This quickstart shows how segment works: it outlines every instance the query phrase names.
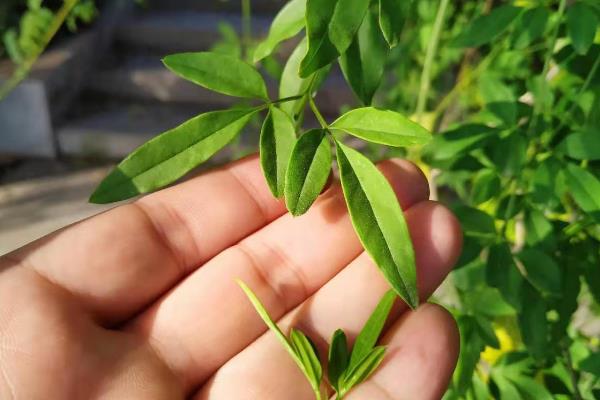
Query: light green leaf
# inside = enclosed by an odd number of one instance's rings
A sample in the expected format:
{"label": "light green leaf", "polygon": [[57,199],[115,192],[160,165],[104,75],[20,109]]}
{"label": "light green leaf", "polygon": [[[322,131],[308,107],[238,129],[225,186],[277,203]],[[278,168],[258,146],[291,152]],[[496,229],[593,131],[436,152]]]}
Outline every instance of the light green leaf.
{"label": "light green leaf", "polygon": [[328,378],[331,385],[338,393],[340,389],[340,380],[347,368],[350,356],[348,349],[347,339],[343,330],[339,329],[334,332],[332,337],[329,349],[328,362]]}
{"label": "light green leaf", "polygon": [[525,218],[526,242],[529,247],[538,246],[548,248],[552,248],[554,243],[553,226],[542,212],[537,210],[532,210],[527,213]]}
{"label": "light green leaf", "polygon": [[392,290],[389,290],[382,298],[372,313],[357,337],[352,350],[349,369],[353,368],[371,352],[375,346],[379,338],[384,327],[385,323],[397,297],[396,293]]}
{"label": "light green leaf", "polygon": [[524,12],[516,22],[516,26],[512,36],[513,42],[514,49],[523,49],[530,45],[534,41],[543,36],[549,17],[549,13],[545,7],[535,7],[537,8],[530,9]]}
{"label": "light green leaf", "polygon": [[589,6],[581,1],[577,1],[571,6],[569,8],[567,12],[567,28],[573,47],[578,54],[586,54],[590,47],[593,43],[598,25],[598,19],[593,9]]}
{"label": "light green leaf", "polygon": [[567,184],[574,199],[581,209],[595,219],[595,220],[600,221],[600,181],[593,174],[574,164],[567,164],[565,172],[567,176]]}
{"label": "light green leaf", "polygon": [[285,192],[286,206],[292,215],[297,216],[304,214],[318,197],[327,182],[331,169],[332,154],[327,136],[325,131],[320,129],[315,129],[307,132],[299,138],[292,152],[287,169],[285,188]]}
{"label": "light green leaf", "polygon": [[386,348],[383,346],[378,346],[374,348],[361,360],[352,368],[348,370],[348,372],[344,377],[343,388],[339,391],[343,396],[353,388],[366,380],[374,372],[384,359]]}
{"label": "light green leaf", "polygon": [[267,88],[261,75],[254,67],[235,57],[223,54],[211,52],[200,52],[196,53],[184,53],[171,55],[164,58],[162,63],[173,72],[183,78],[206,88],[227,95],[246,98],[257,98],[268,100]]}
{"label": "light green leaf", "polygon": [[553,259],[545,253],[539,250],[532,248],[528,248],[521,251],[518,255],[518,257],[526,271],[526,277],[536,289],[543,293],[547,294],[560,295],[561,291],[561,271],[559,267]]}
{"label": "light green leaf", "polygon": [[296,329],[292,329],[290,333],[290,340],[291,344],[302,363],[304,367],[303,371],[315,391],[319,389],[322,377],[322,368],[314,345],[307,337],[304,333]]}
{"label": "light green leaf", "polygon": [[256,47],[254,54],[254,62],[257,62],[271,54],[279,43],[296,35],[305,25],[306,0],[291,0],[283,7],[275,17],[271,25],[267,38]]}
{"label": "light green leaf", "polygon": [[240,108],[202,114],[169,131],[157,136],[140,147],[123,160],[100,184],[90,198],[91,203],[108,203],[127,199],[143,193],[149,192],[169,184],[175,181],[200,164],[208,159],[237,136],[250,119],[259,110],[255,108]]}
{"label": "light green leaf", "polygon": [[458,37],[455,38],[451,45],[457,47],[478,47],[491,41],[507,29],[520,13],[522,9],[509,5],[502,5],[492,10],[489,14],[478,17],[474,20],[462,30]]}
{"label": "light green leaf", "polygon": [[308,41],[308,51],[301,63],[300,70],[300,77],[306,78],[318,70],[334,61],[338,56],[346,51],[358,29],[368,8],[369,0],[307,0],[306,19],[306,25]]}
{"label": "light green leaf", "polygon": [[364,156],[355,150],[336,141],[337,147],[337,157],[343,190],[353,225],[364,247],[374,260],[392,287],[410,307],[416,308],[419,303],[416,281],[416,269],[414,252],[407,224],[394,192],[386,179],[378,169]]}
{"label": "light green leaf", "polygon": [[570,134],[558,145],[557,150],[572,158],[579,160],[592,160],[590,161],[600,160],[600,136],[596,133],[590,131],[588,132],[575,132]]}
{"label": "light green leaf", "polygon": [[377,24],[377,18],[373,13],[368,12],[359,30],[352,43],[345,53],[343,53],[339,60],[341,68],[345,78],[358,98],[366,105],[370,105],[375,92],[380,84],[388,54],[388,48],[380,30]]}
{"label": "light green leaf", "polygon": [[330,127],[334,129],[340,130],[357,137],[371,142],[398,147],[427,143],[431,138],[431,134],[426,129],[402,115],[394,111],[377,109],[372,107],[365,107],[352,110],[339,117]]}
{"label": "light green leaf", "polygon": [[284,195],[285,181],[287,166],[294,146],[296,141],[296,136],[293,123],[288,115],[276,107],[272,106],[265,120],[261,131],[260,140],[260,159],[263,172],[269,187],[271,191],[276,198],[280,198]]}
{"label": "light green leaf", "polygon": [[485,202],[500,193],[501,185],[500,179],[495,171],[488,169],[483,169],[476,174],[473,180],[471,195],[473,203],[477,205]]}
{"label": "light green leaf", "polygon": [[404,24],[410,10],[412,0],[379,0],[379,24],[382,32],[390,48],[392,48],[398,45]]}

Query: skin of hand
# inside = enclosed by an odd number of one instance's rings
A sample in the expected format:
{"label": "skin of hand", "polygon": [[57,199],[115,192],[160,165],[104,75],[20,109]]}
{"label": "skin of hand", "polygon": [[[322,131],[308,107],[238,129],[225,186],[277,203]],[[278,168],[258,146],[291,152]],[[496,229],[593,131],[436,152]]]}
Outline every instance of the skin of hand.
{"label": "skin of hand", "polygon": [[[302,374],[258,316],[234,280],[238,277],[250,286],[285,331],[294,325],[314,339],[323,359],[332,333],[342,327],[352,342],[388,286],[360,244],[351,226],[339,183],[334,181],[305,216],[294,218],[287,214],[281,201],[272,198],[254,155],[73,225],[0,258],[0,399],[238,399],[313,399],[313,393]],[[414,312],[398,301],[382,340],[389,347],[383,363],[370,379],[348,394],[347,400],[438,399],[443,395],[457,360],[459,339],[453,318],[439,306],[424,303]],[[388,160],[378,166],[390,181],[404,210],[415,247],[420,295],[425,300],[446,277],[460,253],[462,236],[457,220],[444,206],[430,201],[427,180],[418,168],[406,161]]]}

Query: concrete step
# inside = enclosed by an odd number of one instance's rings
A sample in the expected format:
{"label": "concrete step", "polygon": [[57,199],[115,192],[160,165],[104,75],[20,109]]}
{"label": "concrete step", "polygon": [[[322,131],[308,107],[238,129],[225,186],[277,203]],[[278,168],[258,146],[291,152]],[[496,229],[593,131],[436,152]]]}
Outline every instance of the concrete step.
{"label": "concrete step", "polygon": [[[215,43],[221,39],[220,24],[227,24],[233,27],[239,35],[242,29],[242,21],[240,15],[228,13],[216,13],[192,11],[142,12],[118,26],[116,34],[117,44],[127,50],[136,49],[148,50],[163,55],[188,51],[201,51],[210,49]],[[273,17],[267,16],[253,16],[252,21],[253,36],[257,38],[264,37],[267,33]]]}
{"label": "concrete step", "polygon": [[[88,90],[96,95],[101,94],[110,98],[119,98],[150,102],[194,104],[207,108],[224,108],[239,102],[239,99],[215,93],[177,77],[163,66],[158,58],[140,56],[130,58],[125,64],[111,69],[97,72],[94,79],[88,82]],[[343,105],[355,105],[356,101],[351,91],[338,70],[335,69],[319,91],[318,100],[323,112],[330,115],[335,115]],[[277,89],[277,82],[267,80],[272,97],[276,97]]]}
{"label": "concrete step", "polygon": [[[121,159],[141,145],[157,135],[179,125],[194,116],[207,110],[198,109],[198,107],[172,106],[153,104],[136,104],[110,108],[103,111],[81,116],[60,127],[57,132],[58,144],[62,156],[98,159]],[[240,148],[230,147],[218,155],[215,160],[221,162],[231,159],[236,151],[242,148],[256,148],[258,137],[258,125],[253,126],[249,124],[248,131],[240,142]]]}

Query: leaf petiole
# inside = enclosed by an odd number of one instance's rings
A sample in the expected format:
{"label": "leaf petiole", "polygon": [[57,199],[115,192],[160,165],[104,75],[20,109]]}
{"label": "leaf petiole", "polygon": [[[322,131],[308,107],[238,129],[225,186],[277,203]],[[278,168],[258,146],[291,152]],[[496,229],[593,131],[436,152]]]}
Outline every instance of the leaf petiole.
{"label": "leaf petiole", "polygon": [[309,105],[315,116],[322,127],[324,129],[329,132],[329,126],[320,112],[317,107],[312,96],[308,96]]}

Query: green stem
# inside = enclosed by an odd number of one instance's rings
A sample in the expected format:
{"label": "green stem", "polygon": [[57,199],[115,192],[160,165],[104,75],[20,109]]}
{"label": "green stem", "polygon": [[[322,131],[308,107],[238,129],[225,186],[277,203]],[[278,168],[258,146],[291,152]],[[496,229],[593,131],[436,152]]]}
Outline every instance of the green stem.
{"label": "green stem", "polygon": [[273,105],[283,103],[300,99],[304,97],[304,94],[299,94],[301,95],[292,96],[275,100],[268,103],[269,104]]}
{"label": "green stem", "polygon": [[33,66],[63,24],[73,8],[78,2],[80,0],[65,0],[62,6],[56,14],[44,36],[39,45],[35,50],[17,69],[13,75],[0,89],[0,101],[2,100],[28,76]]}
{"label": "green stem", "polygon": [[312,96],[309,93],[309,97],[308,99],[310,107],[318,121],[324,130],[329,128],[329,126],[320,112],[317,107]]}
{"label": "green stem", "polygon": [[426,103],[431,83],[431,70],[435,56],[436,55],[447,8],[450,0],[442,0],[439,6],[433,28],[432,35],[427,48],[426,55],[421,77],[416,109],[416,118],[419,123],[425,110]]}

